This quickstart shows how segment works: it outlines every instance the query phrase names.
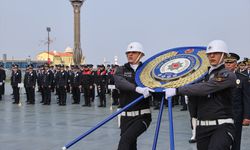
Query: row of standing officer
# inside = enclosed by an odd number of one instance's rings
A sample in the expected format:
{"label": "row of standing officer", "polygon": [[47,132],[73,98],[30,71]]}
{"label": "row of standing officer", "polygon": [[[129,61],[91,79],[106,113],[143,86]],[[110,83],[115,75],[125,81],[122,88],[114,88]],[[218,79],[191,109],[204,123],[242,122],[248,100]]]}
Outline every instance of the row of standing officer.
{"label": "row of standing officer", "polygon": [[[100,103],[99,107],[106,107],[106,97],[105,95],[107,91],[107,84],[112,81],[112,71],[107,71],[104,65],[98,65],[98,71],[93,71],[92,69],[93,65],[83,65],[82,70],[77,66],[71,66],[72,70],[70,71],[66,71],[63,65],[57,66],[57,70],[51,70],[48,64],[44,64],[41,69],[37,70],[38,71],[33,70],[33,66],[29,65],[26,70],[24,77],[24,86],[26,91],[27,99],[28,104],[35,104],[35,91],[36,83],[38,84],[38,88],[42,95],[42,99],[41,103],[45,105],[50,105],[51,101],[51,92],[55,87],[59,100],[59,105],[66,105],[66,95],[68,86],[72,94],[74,100],[73,104],[80,104],[80,93],[83,92],[84,94],[85,104],[82,106],[91,106],[91,101],[93,101],[95,96],[95,83],[97,86],[97,91],[100,98]],[[20,86],[18,86],[21,82],[21,72],[18,68],[18,65],[14,65],[12,68],[11,84],[13,88],[13,91],[15,100],[15,104],[19,103],[20,96],[19,91]]]}

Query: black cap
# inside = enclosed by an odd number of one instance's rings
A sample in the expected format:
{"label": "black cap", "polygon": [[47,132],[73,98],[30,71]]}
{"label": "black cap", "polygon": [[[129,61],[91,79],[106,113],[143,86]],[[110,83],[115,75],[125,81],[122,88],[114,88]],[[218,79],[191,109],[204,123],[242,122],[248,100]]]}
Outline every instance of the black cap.
{"label": "black cap", "polygon": [[31,68],[32,70],[33,66],[32,64],[31,64],[27,66],[27,68]]}
{"label": "black cap", "polygon": [[81,67],[87,68],[89,66],[87,64],[83,64],[83,66]]}
{"label": "black cap", "polygon": [[233,53],[228,53],[230,54],[227,54],[224,60],[224,62],[228,63],[226,62],[232,62],[236,61],[237,62],[240,58],[241,57],[237,54]]}
{"label": "black cap", "polygon": [[245,61],[241,61],[237,64],[240,66],[245,66],[246,64],[246,62]]}
{"label": "black cap", "polygon": [[13,65],[14,68],[18,68],[18,65],[16,64]]}
{"label": "black cap", "polygon": [[64,64],[61,64],[60,67],[63,68],[64,66]]}
{"label": "black cap", "polygon": [[49,67],[49,65],[50,64],[46,63],[45,62],[44,67]]}

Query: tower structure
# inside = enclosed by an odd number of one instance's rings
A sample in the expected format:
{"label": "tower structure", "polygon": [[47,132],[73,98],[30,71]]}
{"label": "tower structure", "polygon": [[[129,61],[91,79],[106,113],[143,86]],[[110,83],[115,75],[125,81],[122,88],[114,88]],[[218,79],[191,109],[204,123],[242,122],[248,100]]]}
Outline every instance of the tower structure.
{"label": "tower structure", "polygon": [[80,11],[81,7],[85,0],[70,0],[71,3],[73,7],[74,11],[74,41],[73,56],[73,60],[75,65],[80,65],[82,61],[83,63],[84,61],[85,57],[83,56],[81,47],[80,36]]}

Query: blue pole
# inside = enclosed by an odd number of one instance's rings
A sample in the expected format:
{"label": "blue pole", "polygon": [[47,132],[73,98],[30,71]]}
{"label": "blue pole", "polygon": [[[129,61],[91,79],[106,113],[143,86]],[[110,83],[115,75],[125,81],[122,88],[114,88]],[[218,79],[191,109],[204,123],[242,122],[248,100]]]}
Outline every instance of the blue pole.
{"label": "blue pole", "polygon": [[175,149],[174,142],[174,134],[173,129],[174,131],[173,127],[173,123],[172,112],[172,97],[168,97],[168,108],[169,122],[169,129],[170,143],[170,150],[174,150]]}
{"label": "blue pole", "polygon": [[69,148],[76,143],[94,131],[106,123],[111,120],[118,115],[132,106],[143,99],[145,97],[141,96],[140,97],[136,99],[121,109],[117,111],[112,114],[107,118],[102,121],[92,128],[75,139],[71,142],[67,144],[63,147],[62,146],[62,150],[65,150]]}
{"label": "blue pole", "polygon": [[164,103],[164,97],[163,95],[161,102],[161,104],[158,116],[157,124],[155,132],[154,141],[153,145],[152,150],[156,150],[156,149],[158,138],[160,127],[162,116],[163,109]]}

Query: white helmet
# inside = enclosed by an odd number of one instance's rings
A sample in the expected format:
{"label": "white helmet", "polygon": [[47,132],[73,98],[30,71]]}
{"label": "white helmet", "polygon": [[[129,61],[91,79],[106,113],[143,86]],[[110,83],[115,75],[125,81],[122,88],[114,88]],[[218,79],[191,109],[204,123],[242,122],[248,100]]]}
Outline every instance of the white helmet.
{"label": "white helmet", "polygon": [[129,44],[126,51],[126,55],[128,52],[141,52],[144,57],[145,54],[144,53],[142,44],[141,44],[138,42],[133,42]]}
{"label": "white helmet", "polygon": [[206,51],[207,55],[209,53],[219,52],[228,54],[229,52],[227,46],[225,42],[221,40],[213,40],[215,41],[211,41],[208,45]]}

